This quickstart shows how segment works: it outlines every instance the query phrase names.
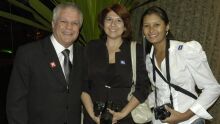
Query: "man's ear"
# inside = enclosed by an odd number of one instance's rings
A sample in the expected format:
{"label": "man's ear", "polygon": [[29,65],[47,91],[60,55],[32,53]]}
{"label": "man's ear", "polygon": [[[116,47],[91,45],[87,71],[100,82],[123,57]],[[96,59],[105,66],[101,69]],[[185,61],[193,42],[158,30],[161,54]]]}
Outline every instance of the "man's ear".
{"label": "man's ear", "polygon": [[52,28],[53,30],[54,27],[54,21],[51,22]]}

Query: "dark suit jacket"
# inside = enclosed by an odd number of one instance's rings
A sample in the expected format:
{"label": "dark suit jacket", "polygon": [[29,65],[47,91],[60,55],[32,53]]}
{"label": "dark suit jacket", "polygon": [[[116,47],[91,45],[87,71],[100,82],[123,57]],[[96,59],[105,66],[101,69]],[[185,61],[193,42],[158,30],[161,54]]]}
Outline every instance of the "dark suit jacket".
{"label": "dark suit jacket", "polygon": [[81,84],[83,81],[84,76],[83,71],[83,48],[78,45],[79,44],[74,43],[73,49],[73,63],[72,70],[70,76],[69,90],[67,90],[67,84],[58,59],[57,55],[49,37],[43,39],[43,40],[28,44],[19,48],[16,55],[12,72],[10,82],[8,89],[7,99],[7,103],[6,107],[9,124],[62,124],[66,123],[71,124],[80,124],[81,104],[80,98],[81,92]]}

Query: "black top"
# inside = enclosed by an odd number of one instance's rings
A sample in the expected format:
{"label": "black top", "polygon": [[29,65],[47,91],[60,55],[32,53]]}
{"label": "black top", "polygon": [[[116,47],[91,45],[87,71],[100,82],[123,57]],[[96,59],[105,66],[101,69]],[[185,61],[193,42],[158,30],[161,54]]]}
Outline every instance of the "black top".
{"label": "black top", "polygon": [[114,83],[113,81],[115,77],[116,78],[117,75],[115,75],[116,70],[115,65],[116,64],[112,63],[108,65],[106,73],[106,79],[108,83],[104,86],[107,88],[107,94],[103,95],[107,97],[105,99],[107,100],[112,100],[110,99],[109,99],[109,95],[111,95],[111,91],[110,93],[111,90],[110,89]]}
{"label": "black top", "polygon": [[[87,92],[91,97],[93,102],[100,101],[105,102],[107,99],[113,101],[113,103],[126,105],[128,103],[127,98],[128,94],[130,91],[132,84],[132,68],[131,63],[130,46],[130,42],[124,41],[120,47],[120,52],[117,52],[115,56],[116,61],[114,65],[109,64],[108,51],[106,45],[106,41],[102,40],[94,40],[96,41],[91,41],[87,44],[86,51],[86,56],[88,67],[88,82],[84,82],[83,91]],[[141,102],[145,100],[148,94],[146,90],[149,86],[145,63],[144,61],[143,50],[141,45],[137,44],[137,74],[136,89],[133,95]]]}

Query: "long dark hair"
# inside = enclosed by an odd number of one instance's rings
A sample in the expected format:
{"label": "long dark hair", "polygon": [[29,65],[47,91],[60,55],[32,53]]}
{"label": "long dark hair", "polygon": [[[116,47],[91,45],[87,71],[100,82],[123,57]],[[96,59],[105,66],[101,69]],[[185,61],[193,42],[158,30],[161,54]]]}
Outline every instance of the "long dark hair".
{"label": "long dark hair", "polygon": [[[157,15],[164,21],[165,25],[168,25],[169,23],[170,22],[167,14],[166,11],[161,8],[157,6],[153,6],[151,7],[146,10],[145,11],[142,15],[141,17],[140,30],[140,35],[143,36],[143,30],[142,32],[143,28],[142,28],[143,26],[143,21],[145,16],[148,15],[155,14]],[[149,54],[152,46],[152,45],[146,38],[143,38],[143,44],[145,51],[146,55],[148,52]],[[166,38],[167,40],[165,41],[169,41],[170,39],[174,39],[174,38],[171,32],[170,31],[169,29],[167,36],[166,34]]]}

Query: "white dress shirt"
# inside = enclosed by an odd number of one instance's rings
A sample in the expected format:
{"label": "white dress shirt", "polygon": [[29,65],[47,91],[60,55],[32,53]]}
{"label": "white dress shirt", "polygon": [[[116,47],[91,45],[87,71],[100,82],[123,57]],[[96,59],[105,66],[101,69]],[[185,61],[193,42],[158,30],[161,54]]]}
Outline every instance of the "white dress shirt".
{"label": "white dress shirt", "polygon": [[72,45],[67,48],[66,48],[59,43],[55,38],[52,34],[52,36],[50,38],[54,47],[59,60],[60,64],[62,68],[63,73],[65,76],[64,69],[64,55],[62,53],[63,50],[67,49],[71,50],[70,51],[69,57],[71,64],[73,60],[73,45]]}
{"label": "white dress shirt", "polygon": [[[201,46],[197,41],[191,41],[186,43],[172,40],[170,42],[169,54],[170,72],[171,81],[170,82],[181,87],[198,96],[195,89],[195,85],[196,86],[203,91],[196,100],[172,88],[171,89],[173,100],[174,108],[176,111],[183,112],[187,111],[189,108],[196,115],[188,120],[179,124],[189,124],[198,118],[211,119],[213,118],[206,110],[216,101],[220,94],[220,86],[215,78],[212,73],[207,61],[206,55]],[[157,88],[157,102],[159,106],[166,103],[170,103],[170,92],[168,84],[164,82],[164,80],[159,76],[156,71],[156,82],[153,81],[153,75],[152,64],[150,59],[152,58],[153,54],[154,47],[152,47],[151,52],[146,57],[146,67],[148,71],[148,75],[152,84],[153,89]],[[159,70],[160,70],[164,77],[166,77],[166,63],[164,58],[161,64],[161,70],[158,67],[157,61],[155,60],[155,64]],[[150,107],[155,107],[155,95],[154,91],[149,95],[148,99]],[[161,124],[162,122],[158,120],[153,119],[153,124]]]}

